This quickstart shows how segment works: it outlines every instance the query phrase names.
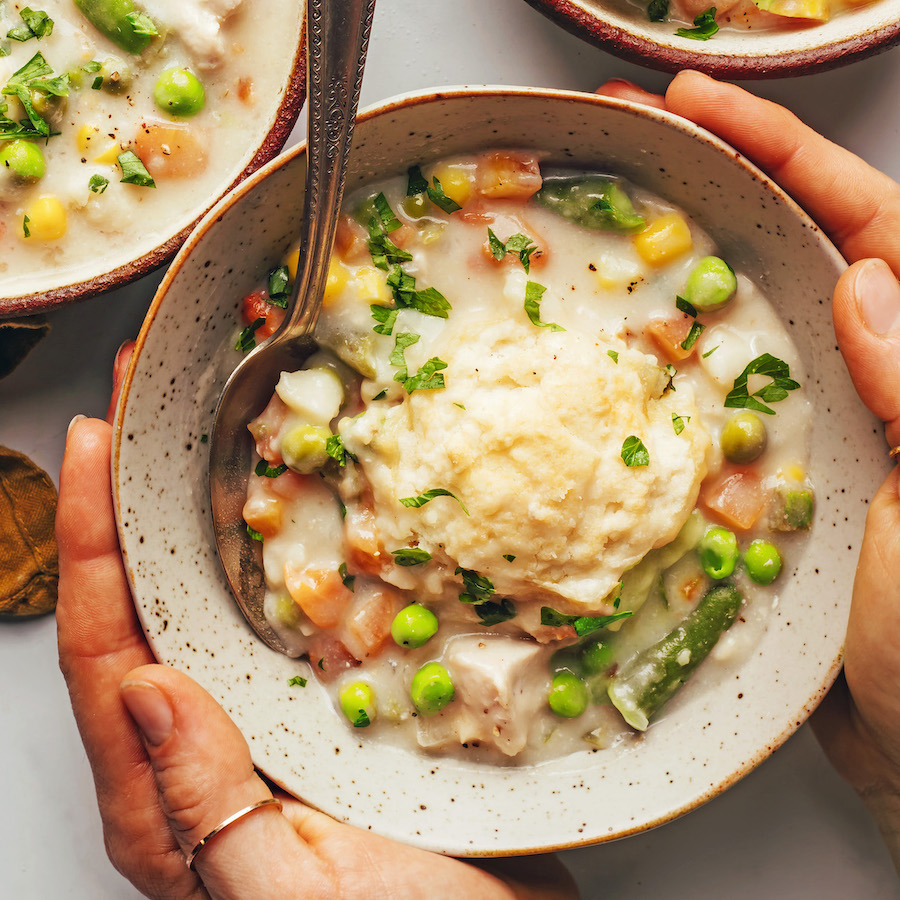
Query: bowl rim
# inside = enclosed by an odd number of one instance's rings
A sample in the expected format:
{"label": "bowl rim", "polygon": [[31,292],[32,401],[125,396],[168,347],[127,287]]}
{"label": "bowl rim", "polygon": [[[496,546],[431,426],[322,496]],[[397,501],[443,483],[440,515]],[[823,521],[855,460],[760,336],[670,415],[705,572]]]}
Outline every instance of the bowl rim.
{"label": "bowl rim", "polygon": [[[734,161],[782,202],[797,216],[837,268],[846,267],[846,262],[825,233],[787,192],[745,156],[719,137],[691,121],[651,106],[596,94],[562,89],[488,85],[453,85],[398,94],[360,110],[358,121],[364,121],[406,107],[457,97],[474,97],[504,99],[512,97],[535,97],[622,109],[694,136]],[[673,821],[700,807],[737,783],[765,761],[797,731],[820,703],[839,674],[843,662],[844,637],[832,659],[823,658],[814,689],[799,709],[786,717],[782,731],[754,752],[749,754],[724,777],[663,813],[636,825],[621,827],[614,832],[503,848],[448,847],[416,843],[412,845],[448,855],[482,858],[538,854],[601,844],[647,831]],[[265,165],[223,197],[206,215],[181,248],[158,288],[138,336],[133,354],[123,381],[114,421],[112,467],[112,482],[118,532],[127,576],[133,590],[136,578],[126,548],[127,535],[123,525],[121,489],[123,485],[120,469],[126,410],[138,362],[151,329],[169,288],[195,247],[210,231],[222,215],[272,173],[305,153],[307,143],[301,142]],[[140,602],[136,598],[137,613],[153,650],[153,639],[144,623]],[[293,792],[269,773],[264,758],[257,767],[288,792]],[[319,809],[313,802],[301,797],[303,804]],[[333,811],[319,810],[333,816]]]}
{"label": "bowl rim", "polygon": [[277,156],[288,139],[298,119],[306,99],[306,21],[303,17],[292,64],[285,80],[285,91],[275,112],[272,124],[253,156],[228,184],[220,189],[215,197],[207,200],[204,208],[195,218],[176,233],[143,255],[113,269],[90,278],[47,290],[0,298],[0,319],[13,318],[50,311],[66,304],[90,299],[124,286],[151,273],[173,259],[192,232],[219,201],[247,178]]}
{"label": "bowl rim", "polygon": [[900,19],[866,32],[831,41],[812,48],[797,51],[726,54],[707,52],[705,43],[694,41],[697,46],[689,50],[658,43],[627,30],[600,16],[593,15],[575,0],[525,0],[528,4],[568,32],[629,62],[673,74],[685,69],[694,69],[720,79],[759,80],[769,78],[796,77],[837,68],[888,50],[900,42]]}

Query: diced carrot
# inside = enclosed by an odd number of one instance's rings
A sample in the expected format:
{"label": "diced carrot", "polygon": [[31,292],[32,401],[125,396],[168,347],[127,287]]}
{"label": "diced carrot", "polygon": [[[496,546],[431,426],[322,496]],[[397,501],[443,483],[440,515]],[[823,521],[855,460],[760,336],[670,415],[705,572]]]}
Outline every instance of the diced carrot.
{"label": "diced carrot", "polygon": [[534,195],[543,185],[537,157],[532,154],[516,153],[504,151],[488,154],[480,160],[477,171],[477,189],[482,195],[493,198],[526,199]]}
{"label": "diced carrot", "polygon": [[326,683],[332,682],[348,669],[358,666],[360,662],[350,652],[344,644],[329,634],[318,634],[311,639],[309,646],[308,654],[310,663],[319,679]]}
{"label": "diced carrot", "polygon": [[355,652],[358,648],[365,657],[375,656],[383,649],[390,635],[390,631],[394,616],[401,606],[399,594],[384,585],[374,589],[365,596],[360,597],[355,609],[347,621],[348,643]]}
{"label": "diced carrot", "polygon": [[250,325],[258,319],[263,318],[264,322],[254,333],[256,341],[259,342],[269,337],[280,325],[286,314],[286,310],[272,304],[268,298],[268,292],[263,289],[258,289],[245,296],[242,307],[242,319],[245,325]]}
{"label": "diced carrot", "polygon": [[758,519],[766,504],[766,495],[758,474],[754,470],[726,465],[718,475],[704,482],[700,492],[700,503],[723,524],[736,530],[749,530]]}
{"label": "diced carrot", "polygon": [[314,625],[320,628],[333,628],[341,622],[353,597],[352,593],[344,586],[339,574],[336,570],[327,570],[302,568],[289,561],[284,565],[284,578],[286,587],[290,595]]}
{"label": "diced carrot", "polygon": [[676,362],[684,360],[692,354],[695,346],[685,349],[682,345],[690,332],[694,319],[685,313],[672,318],[654,318],[649,321],[645,330],[660,351],[668,362]]}
{"label": "diced carrot", "polygon": [[248,499],[243,508],[243,518],[250,527],[261,534],[266,538],[274,537],[281,529],[283,504],[280,499],[265,492],[260,492]]}
{"label": "diced carrot", "polygon": [[139,128],[134,141],[134,151],[154,178],[184,178],[199,175],[207,167],[207,150],[194,129],[182,125],[145,122]]}
{"label": "diced carrot", "polygon": [[334,253],[345,261],[350,261],[367,258],[368,254],[365,229],[350,216],[342,215],[339,220],[336,233]]}
{"label": "diced carrot", "polygon": [[248,429],[256,442],[256,451],[259,456],[271,463],[276,465],[282,462],[277,438],[288,412],[287,406],[277,394],[273,394],[272,398],[261,414],[249,423]]}

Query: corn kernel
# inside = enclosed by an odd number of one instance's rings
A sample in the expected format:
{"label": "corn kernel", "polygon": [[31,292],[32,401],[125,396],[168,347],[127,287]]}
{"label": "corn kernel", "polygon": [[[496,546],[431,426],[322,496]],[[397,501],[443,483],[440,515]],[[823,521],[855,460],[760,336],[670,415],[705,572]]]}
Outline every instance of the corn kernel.
{"label": "corn kernel", "polygon": [[299,262],[299,245],[289,250],[282,260],[282,264],[287,266],[290,279],[293,281],[296,279]]}
{"label": "corn kernel", "polygon": [[779,471],[779,476],[783,479],[799,483],[804,481],[806,477],[806,474],[803,468],[799,464],[793,463]]}
{"label": "corn kernel", "polygon": [[334,303],[347,285],[349,275],[345,266],[336,258],[332,257],[329,264],[329,268],[323,295],[323,305],[328,306]]}
{"label": "corn kernel", "polygon": [[92,148],[97,146],[97,140],[99,136],[99,128],[93,125],[85,124],[78,131],[76,137],[77,148],[82,155],[86,155]]}
{"label": "corn kernel", "polygon": [[458,165],[441,165],[431,173],[439,181],[444,193],[461,207],[465,205],[471,195],[474,188],[474,174],[469,167]]}
{"label": "corn kernel", "polygon": [[651,223],[645,230],[634,237],[635,248],[641,257],[650,265],[662,265],[687,252],[692,248],[693,244],[690,228],[682,216],[674,212],[662,216]]}
{"label": "corn kernel", "polygon": [[370,304],[374,303],[387,304],[391,302],[392,298],[391,292],[387,285],[383,274],[373,267],[369,266],[361,266],[356,270],[355,277],[356,289],[361,300]]}
{"label": "corn kernel", "polygon": [[114,141],[109,144],[107,148],[93,159],[93,162],[99,164],[116,164],[119,155],[123,152],[118,142]]}
{"label": "corn kernel", "polygon": [[65,208],[57,197],[51,195],[38,198],[26,209],[25,217],[27,217],[28,239],[42,241],[50,241],[59,239],[65,234],[67,225]]}

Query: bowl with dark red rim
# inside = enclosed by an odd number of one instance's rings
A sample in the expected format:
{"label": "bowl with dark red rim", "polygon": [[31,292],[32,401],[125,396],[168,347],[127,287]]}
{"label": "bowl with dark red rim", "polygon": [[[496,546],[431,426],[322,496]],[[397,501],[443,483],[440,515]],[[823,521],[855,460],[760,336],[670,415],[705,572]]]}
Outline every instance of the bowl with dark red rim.
{"label": "bowl with dark red rim", "polygon": [[[242,146],[215,175],[213,189],[201,196],[194,196],[188,205],[180,205],[175,197],[170,214],[149,236],[136,227],[108,253],[99,252],[84,265],[57,267],[51,261],[42,272],[16,274],[14,254],[7,275],[0,275],[0,319],[48,311],[69,303],[87,299],[121,287],[156,270],[171,260],[200,220],[218,200],[279,153],[290,135],[305,101],[306,73],[304,3],[286,5],[283,13],[285,30],[280,38],[285,52],[269,57],[265,46],[250,46],[243,49],[243,53],[273,69],[272,74],[266,73],[265,90],[252,89],[252,99],[245,121],[239,122]],[[93,250],[103,246],[101,234],[92,243]],[[48,244],[48,255],[54,246]]]}
{"label": "bowl with dark red rim", "polygon": [[900,42],[900,1],[880,0],[835,15],[830,21],[819,24],[755,30],[723,27],[708,41],[679,37],[675,32],[683,23],[673,21],[651,22],[641,4],[612,0],[525,0],[533,7],[571,33],[627,61],[672,73],[688,68],[699,70],[714,77],[732,79],[759,79],[798,76],[839,67],[884,51]]}

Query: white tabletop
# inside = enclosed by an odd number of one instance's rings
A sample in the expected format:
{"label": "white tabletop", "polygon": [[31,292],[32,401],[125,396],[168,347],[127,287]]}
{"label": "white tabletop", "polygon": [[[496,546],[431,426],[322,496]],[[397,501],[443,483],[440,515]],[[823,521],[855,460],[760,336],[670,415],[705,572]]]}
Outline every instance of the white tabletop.
{"label": "white tabletop", "polygon": [[[900,886],[876,830],[854,793],[834,775],[806,725],[786,746],[736,786],[701,809],[655,831],[609,844],[563,854],[586,898],[694,900],[701,898],[804,900],[886,900],[900,897]],[[0,896],[25,900],[121,900],[140,896],[113,869],[106,858],[91,779],[57,663],[54,620],[46,618],[0,626]],[[568,35],[519,0],[379,0],[363,94],[364,105],[407,90],[454,84],[534,85],[591,91],[609,76],[618,75],[659,90],[669,77],[628,65]],[[114,293],[51,314],[53,331],[13,375],[0,382],[0,444],[25,452],[57,478],[67,424],[76,413],[103,415],[108,400],[111,362],[118,344],[136,333],[160,277],[155,275]],[[752,84],[750,89],[784,103],[822,132],[899,180],[900,48],[867,61],[820,76]]]}

